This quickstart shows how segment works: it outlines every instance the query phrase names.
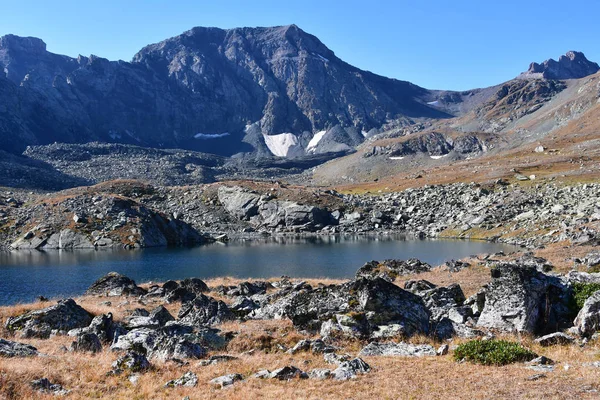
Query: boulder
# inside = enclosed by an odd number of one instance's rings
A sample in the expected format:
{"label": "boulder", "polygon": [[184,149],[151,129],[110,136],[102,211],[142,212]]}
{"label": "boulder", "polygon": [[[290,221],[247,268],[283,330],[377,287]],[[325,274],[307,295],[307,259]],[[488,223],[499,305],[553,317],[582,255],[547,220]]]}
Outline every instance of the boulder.
{"label": "boulder", "polygon": [[145,371],[149,369],[151,365],[145,355],[134,351],[128,351],[126,354],[118,358],[112,365],[114,371],[127,371],[137,373]]}
{"label": "boulder", "polygon": [[210,297],[201,294],[192,301],[183,304],[178,314],[178,320],[182,323],[190,325],[208,325],[221,323],[235,318],[233,314],[226,304],[222,301],[218,301]]}
{"label": "boulder", "polygon": [[568,291],[558,278],[546,275],[532,266],[523,266],[512,264],[500,264],[491,269],[492,280],[486,290],[484,307],[476,325],[480,327],[496,329],[509,332],[513,331],[522,332],[538,333],[555,332],[568,326],[570,311],[568,305]]}
{"label": "boulder", "polygon": [[159,326],[164,326],[167,322],[176,320],[164,306],[161,305],[156,308],[150,312],[149,317],[150,318],[158,322]]}
{"label": "boulder", "polygon": [[189,371],[179,378],[168,382],[163,386],[167,388],[178,387],[194,387],[198,384],[198,379],[197,375],[190,371]]}
{"label": "boulder", "polygon": [[582,308],[579,312],[574,322],[575,327],[580,335],[584,337],[590,337],[600,329],[600,291],[595,291],[585,302]]}
{"label": "boulder", "polygon": [[289,380],[297,378],[304,379],[308,378],[308,375],[306,373],[294,366],[286,366],[275,370],[271,372],[269,378],[273,379],[284,380]]}
{"label": "boulder", "polygon": [[385,343],[375,342],[371,342],[359,352],[359,356],[398,356],[411,357],[434,356],[436,355],[436,351],[431,345],[415,345],[402,342],[398,343],[389,342]]}
{"label": "boulder", "polygon": [[20,343],[16,342],[10,341],[0,338],[0,357],[9,357],[7,358],[15,357],[25,357],[36,356],[39,354],[36,348],[30,345]]}
{"label": "boulder", "polygon": [[115,272],[111,272],[96,281],[89,287],[85,293],[85,295],[105,296],[138,296],[143,295],[147,292],[136,285],[135,281],[125,276]]}
{"label": "boulder", "polygon": [[85,327],[89,325],[92,319],[90,314],[71,299],[58,301],[58,304],[44,309],[31,311],[15,317],[8,317],[5,325],[8,331],[14,334],[18,332],[24,338],[34,337],[46,339],[54,332],[66,332],[73,329]]}
{"label": "boulder", "polygon": [[84,352],[97,353],[102,351],[102,345],[97,335],[93,333],[84,333],[79,335],[75,341],[71,345],[70,350],[78,352]]}
{"label": "boulder", "polygon": [[575,339],[567,334],[560,332],[554,332],[556,333],[549,334],[536,339],[535,338],[535,343],[536,343],[544,347],[556,345],[565,345],[573,343]]}
{"label": "boulder", "polygon": [[85,333],[92,333],[98,336],[98,337],[102,343],[111,343],[121,335],[126,334],[127,330],[120,324],[113,321],[113,317],[111,313],[104,314],[94,317],[89,326],[72,330],[68,332],[68,336],[78,336]]}
{"label": "boulder", "polygon": [[258,208],[260,197],[258,194],[249,191],[240,187],[231,187],[221,186],[218,190],[218,199],[228,213],[241,220],[247,220],[258,214]]}
{"label": "boulder", "polygon": [[235,382],[243,380],[243,376],[239,374],[229,374],[227,375],[221,376],[213,379],[209,381],[210,384],[222,388],[233,385]]}
{"label": "boulder", "polygon": [[395,285],[380,278],[370,279],[361,278],[351,282],[339,285],[332,285],[315,289],[308,288],[293,292],[256,311],[253,315],[260,318],[271,317],[286,317],[291,319],[295,326],[305,329],[319,330],[322,323],[335,317],[338,322],[342,319],[351,324],[357,326],[356,334],[360,336],[369,335],[378,325],[395,324],[401,326],[405,335],[409,336],[418,333],[428,334],[429,328],[429,312],[419,297]]}
{"label": "boulder", "polygon": [[200,338],[192,337],[191,330],[181,333],[170,331],[170,332],[163,328],[157,330],[145,328],[140,328],[131,331],[125,335],[119,337],[117,341],[111,346],[112,350],[136,351],[146,355],[147,357],[162,360],[166,360],[175,358],[182,359],[190,358],[195,359],[203,357],[206,353],[206,349],[199,343]]}

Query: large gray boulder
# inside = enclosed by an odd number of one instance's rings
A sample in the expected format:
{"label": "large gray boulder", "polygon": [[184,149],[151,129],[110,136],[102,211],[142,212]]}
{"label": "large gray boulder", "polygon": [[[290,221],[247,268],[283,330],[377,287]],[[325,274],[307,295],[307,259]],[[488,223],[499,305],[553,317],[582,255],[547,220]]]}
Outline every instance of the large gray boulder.
{"label": "large gray boulder", "polygon": [[111,346],[112,350],[132,351],[141,352],[149,358],[161,360],[167,360],[175,358],[180,359],[197,359],[203,357],[206,353],[206,349],[200,344],[192,340],[190,336],[176,334],[162,330],[158,330],[146,328],[133,329],[125,335],[119,337],[115,343]]}
{"label": "large gray boulder", "polygon": [[255,318],[290,318],[295,326],[306,329],[318,330],[323,322],[335,319],[342,324],[353,324],[357,327],[352,331],[359,336],[367,336],[381,325],[395,324],[399,326],[403,334],[408,336],[418,333],[428,334],[429,330],[429,320],[430,314],[423,302],[419,297],[395,285],[380,278],[372,279],[363,278],[341,285],[335,285],[314,289],[309,286],[304,289],[292,292],[263,307],[252,314]]}
{"label": "large gray boulder", "polygon": [[540,333],[555,332],[565,328],[569,324],[568,289],[559,279],[540,272],[533,266],[523,266],[512,264],[501,264],[494,267],[491,271],[492,280],[486,291],[484,307],[477,324],[479,327],[496,329],[508,332],[516,331],[521,332]]}
{"label": "large gray boulder", "polygon": [[252,217],[258,214],[258,208],[260,199],[260,195],[257,194],[237,186],[233,187],[221,186],[218,190],[218,199],[228,213],[241,220],[248,220]]}
{"label": "large gray boulder", "polygon": [[180,323],[196,326],[199,325],[207,325],[216,324],[235,319],[234,315],[226,304],[222,301],[200,294],[193,301],[183,304],[178,314],[178,318]]}
{"label": "large gray boulder", "polygon": [[579,312],[574,322],[575,327],[580,335],[586,337],[590,337],[600,329],[600,291],[595,291],[585,302],[582,308]]}
{"label": "large gray boulder", "polygon": [[92,320],[92,316],[72,299],[58,301],[58,304],[44,309],[31,311],[15,317],[8,317],[5,325],[8,331],[14,334],[18,332],[21,337],[27,338],[32,337],[43,338],[47,338],[54,332],[65,332],[77,328],[82,328],[88,326]]}

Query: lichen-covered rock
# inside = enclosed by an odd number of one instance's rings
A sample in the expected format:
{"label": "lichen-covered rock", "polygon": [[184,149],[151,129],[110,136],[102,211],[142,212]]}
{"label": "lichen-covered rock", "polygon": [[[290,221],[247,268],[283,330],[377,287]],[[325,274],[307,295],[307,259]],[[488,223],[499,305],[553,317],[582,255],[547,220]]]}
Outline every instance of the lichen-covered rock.
{"label": "lichen-covered rock", "polygon": [[53,331],[60,332],[66,332],[73,329],[85,327],[89,325],[92,320],[92,316],[72,299],[58,301],[58,304],[44,309],[31,311],[15,317],[8,318],[5,325],[8,331],[14,334],[18,332],[21,337],[35,337],[44,339],[49,337]]}
{"label": "lichen-covered rock", "polygon": [[491,269],[492,279],[486,290],[485,299],[485,305],[476,325],[480,327],[498,329],[504,331],[530,332],[534,333],[555,332],[570,324],[567,289],[558,278],[546,275],[538,271],[534,266],[523,266],[512,264],[501,264]]}
{"label": "lichen-covered rock", "polygon": [[209,325],[224,322],[235,318],[228,306],[222,301],[218,301],[210,297],[200,294],[193,301],[183,304],[178,314],[178,320],[182,323],[190,325]]}
{"label": "lichen-covered rock", "polygon": [[257,310],[252,315],[257,318],[290,318],[296,327],[314,330],[320,330],[323,322],[336,318],[341,325],[351,325],[357,328],[351,330],[358,336],[369,335],[378,325],[397,324],[402,327],[404,334],[408,336],[418,333],[428,334],[429,330],[429,319],[430,315],[423,302],[419,297],[395,285],[380,278],[370,279],[362,278],[351,282],[339,285],[332,285],[315,289],[309,287],[298,291],[294,291]]}
{"label": "lichen-covered rock", "polygon": [[151,358],[162,360],[166,360],[176,358],[181,359],[185,359],[189,358],[196,359],[203,357],[206,353],[206,349],[199,343],[195,341],[191,332],[180,334],[176,332],[168,332],[165,330],[157,330],[145,328],[140,328],[131,331],[125,335],[119,337],[117,341],[111,347],[112,350],[122,350],[127,351],[131,350],[141,352]]}

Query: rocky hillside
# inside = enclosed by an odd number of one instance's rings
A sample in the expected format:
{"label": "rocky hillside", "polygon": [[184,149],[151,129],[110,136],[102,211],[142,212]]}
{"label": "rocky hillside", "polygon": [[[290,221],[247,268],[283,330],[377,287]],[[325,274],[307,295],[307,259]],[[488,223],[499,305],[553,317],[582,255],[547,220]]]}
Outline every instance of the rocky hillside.
{"label": "rocky hillside", "polygon": [[[382,77],[356,68],[344,62],[315,37],[293,25],[273,28],[241,28],[226,30],[214,28],[194,28],[180,35],[146,47],[133,57],[132,62],[111,61],[95,56],[72,58],[48,52],[43,40],[7,35],[0,39],[0,95],[3,106],[0,110],[0,135],[9,151],[21,152],[26,145],[68,142],[106,141],[157,147],[176,147],[228,155],[246,151],[259,155],[296,156],[304,154],[307,148],[320,152],[349,150],[362,141],[365,133],[396,119],[408,125],[415,118],[444,118],[447,114],[429,106],[420,99],[429,92],[410,83]],[[328,140],[319,145],[317,140],[311,141],[317,132]]]}

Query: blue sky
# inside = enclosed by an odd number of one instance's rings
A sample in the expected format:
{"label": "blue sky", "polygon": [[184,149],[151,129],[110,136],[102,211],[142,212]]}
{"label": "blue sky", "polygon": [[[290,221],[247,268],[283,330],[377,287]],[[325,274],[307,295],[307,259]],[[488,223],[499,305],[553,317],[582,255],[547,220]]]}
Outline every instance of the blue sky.
{"label": "blue sky", "polygon": [[508,80],[527,68],[531,61],[540,62],[548,58],[557,58],[569,50],[582,50],[590,60],[600,62],[599,18],[600,0],[547,1],[531,0],[490,2],[484,0],[372,1],[256,0],[201,1],[183,0],[160,1],[156,0],[22,0],[16,1],[0,0],[2,4],[0,16],[0,35],[8,33],[40,37],[47,43],[49,51],[72,56],[94,54],[111,59],[129,60],[143,46],[178,34],[194,26],[213,26],[227,28],[242,26],[266,26],[295,24],[318,37],[342,59],[358,67],[383,75],[409,81],[428,88],[461,90],[492,85]]}

